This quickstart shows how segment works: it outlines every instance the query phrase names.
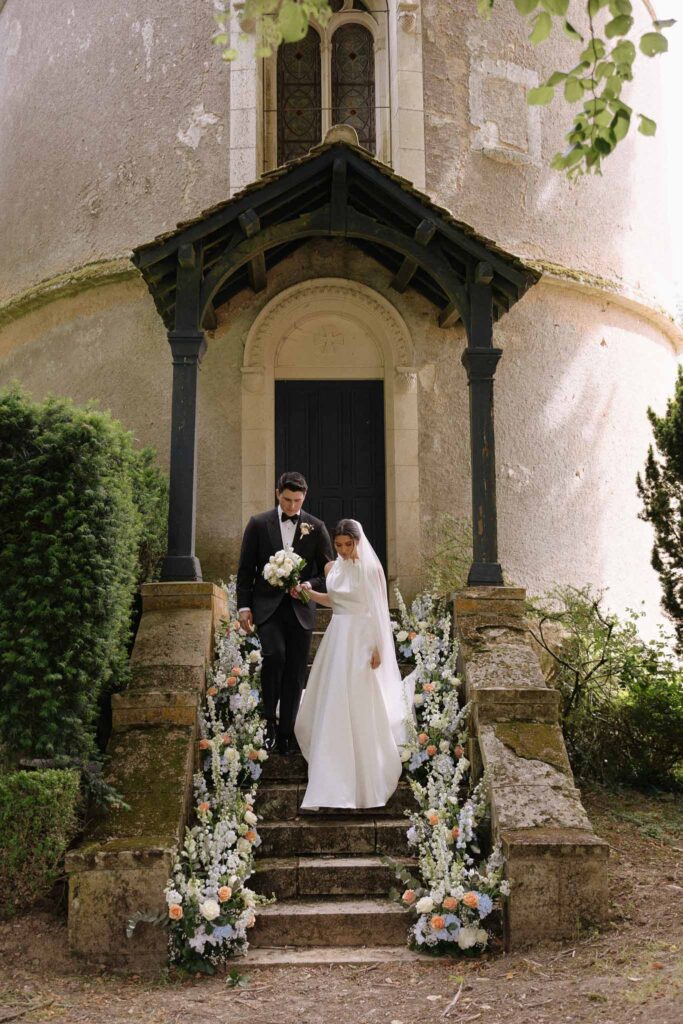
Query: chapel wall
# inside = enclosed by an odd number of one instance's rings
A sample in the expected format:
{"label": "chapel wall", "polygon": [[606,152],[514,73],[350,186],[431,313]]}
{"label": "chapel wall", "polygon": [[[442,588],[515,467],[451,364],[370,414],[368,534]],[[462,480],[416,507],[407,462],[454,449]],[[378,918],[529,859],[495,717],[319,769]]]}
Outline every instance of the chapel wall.
{"label": "chapel wall", "polygon": [[[673,235],[666,190],[676,188],[672,112],[664,116],[663,70],[671,74],[675,53],[656,59],[636,58],[636,82],[624,91],[624,100],[635,107],[630,134],[604,164],[604,176],[590,175],[573,182],[548,167],[554,154],[567,148],[563,138],[576,108],[566,104],[558,88],[555,101],[548,107],[528,107],[525,98],[525,88],[541,83],[555,69],[567,70],[578,62],[577,50],[558,28],[538,47],[527,41],[530,29],[511,3],[496,3],[489,22],[475,16],[472,0],[422,0],[422,21],[427,191],[457,217],[517,255],[602,277],[618,288],[638,292],[649,302],[674,312],[676,282],[671,272]],[[660,123],[656,137],[648,139],[637,132],[636,112],[643,112]],[[644,5],[634,5],[634,16],[644,32],[650,22]],[[571,20],[580,28],[581,9],[572,7]],[[678,89],[683,88],[683,70],[678,69]]]}

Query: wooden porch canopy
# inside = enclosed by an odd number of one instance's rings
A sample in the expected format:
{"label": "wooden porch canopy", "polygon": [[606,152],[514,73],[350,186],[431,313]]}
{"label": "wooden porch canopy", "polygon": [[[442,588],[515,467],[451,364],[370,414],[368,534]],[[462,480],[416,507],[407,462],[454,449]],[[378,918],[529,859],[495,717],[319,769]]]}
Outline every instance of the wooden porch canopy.
{"label": "wooden porch canopy", "polygon": [[336,129],[306,156],[270,172],[233,197],[135,250],[132,259],[143,275],[168,334],[173,360],[169,540],[162,576],[165,580],[201,580],[201,568],[194,552],[196,487],[196,387],[198,366],[206,350],[205,330],[216,326],[215,309],[241,289],[264,290],[269,269],[312,237],[343,237],[377,260],[387,270],[387,283],[398,292],[412,287],[431,302],[442,329],[463,321],[469,340],[462,357],[469,380],[474,552],[469,584],[502,584],[497,548],[493,414],[493,378],[501,350],[492,345],[492,326],[538,279],[539,273],[477,234],[358,146],[343,138],[344,129]]}

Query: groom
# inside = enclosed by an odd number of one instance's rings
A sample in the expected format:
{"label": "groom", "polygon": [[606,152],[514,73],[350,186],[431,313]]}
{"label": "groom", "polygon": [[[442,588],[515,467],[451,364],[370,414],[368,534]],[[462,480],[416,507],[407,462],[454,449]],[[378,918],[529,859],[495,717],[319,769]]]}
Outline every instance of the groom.
{"label": "groom", "polygon": [[[237,599],[241,627],[249,632],[257,625],[262,648],[263,660],[261,677],[264,711],[267,723],[266,744],[269,750],[276,746],[279,753],[287,755],[291,748],[294,723],[301,698],[317,605],[313,602],[305,603],[294,594],[272,586],[262,577],[262,571],[271,556],[288,545],[307,562],[300,579],[307,589],[325,592],[324,565],[335,558],[325,523],[301,510],[308,490],[304,476],[296,472],[286,472],[279,478],[276,490],[277,504],[275,509],[251,517],[244,532],[237,577]],[[276,726],[276,707],[280,701],[279,722]]]}

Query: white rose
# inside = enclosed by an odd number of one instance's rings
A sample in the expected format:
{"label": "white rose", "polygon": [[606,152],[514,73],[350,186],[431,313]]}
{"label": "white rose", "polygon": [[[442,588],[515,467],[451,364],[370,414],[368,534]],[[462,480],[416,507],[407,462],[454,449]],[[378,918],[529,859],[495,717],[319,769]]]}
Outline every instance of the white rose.
{"label": "white rose", "polygon": [[250,853],[252,848],[251,843],[247,840],[243,838],[238,838],[236,845],[237,852],[241,854],[246,854]]}
{"label": "white rose", "polygon": [[286,556],[284,551],[280,551],[274,556],[275,563],[278,565],[282,565],[285,560]]}
{"label": "white rose", "polygon": [[208,921],[212,921],[220,915],[220,907],[217,901],[213,900],[205,900],[200,906],[200,911],[203,917]]}
{"label": "white rose", "polygon": [[409,761],[411,757],[411,750],[407,747],[402,747],[400,754],[401,760],[404,764]]}
{"label": "white rose", "polygon": [[415,908],[418,914],[425,914],[430,913],[434,908],[434,902],[432,898],[428,896],[423,897],[416,903]]}
{"label": "white rose", "polygon": [[476,930],[476,939],[478,944],[485,946],[488,942],[488,932],[484,929],[481,928]]}
{"label": "white rose", "polygon": [[458,934],[457,941],[460,948],[464,950],[472,947],[477,944],[478,940],[477,935],[479,930],[471,927],[462,927]]}
{"label": "white rose", "polygon": [[415,706],[420,706],[424,703],[425,699],[424,694],[416,693],[413,702]]}
{"label": "white rose", "polygon": [[419,620],[417,623],[418,628],[422,629],[426,629],[428,625],[427,621],[425,620]]}
{"label": "white rose", "polygon": [[249,695],[251,688],[250,684],[248,682],[244,682],[239,685],[238,689],[239,693],[245,696]]}
{"label": "white rose", "polygon": [[286,571],[287,575],[288,575],[292,572],[294,568],[294,564],[290,559],[286,559],[283,566]]}
{"label": "white rose", "polygon": [[442,753],[449,753],[449,742],[446,740],[442,740],[439,745],[439,748]]}
{"label": "white rose", "polygon": [[255,664],[261,661],[261,655],[258,650],[254,650],[249,654],[248,659],[250,663]]}
{"label": "white rose", "polygon": [[258,820],[256,815],[251,811],[246,811],[244,815],[244,820],[250,825],[256,825]]}
{"label": "white rose", "polygon": [[406,630],[402,630],[397,633],[397,640],[400,642],[404,642],[408,637],[408,633]]}
{"label": "white rose", "polygon": [[262,748],[260,749],[259,749],[257,753],[258,759],[260,761],[264,761],[268,758],[268,754],[266,750]]}

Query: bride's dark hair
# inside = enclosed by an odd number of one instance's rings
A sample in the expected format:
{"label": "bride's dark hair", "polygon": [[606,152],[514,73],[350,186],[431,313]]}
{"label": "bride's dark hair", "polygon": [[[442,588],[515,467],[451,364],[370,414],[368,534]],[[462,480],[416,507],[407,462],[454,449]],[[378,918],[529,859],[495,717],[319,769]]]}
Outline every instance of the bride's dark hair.
{"label": "bride's dark hair", "polygon": [[335,527],[333,531],[333,539],[342,535],[351,537],[356,541],[360,541],[361,537],[361,533],[357,523],[351,519],[346,518],[340,520]]}

